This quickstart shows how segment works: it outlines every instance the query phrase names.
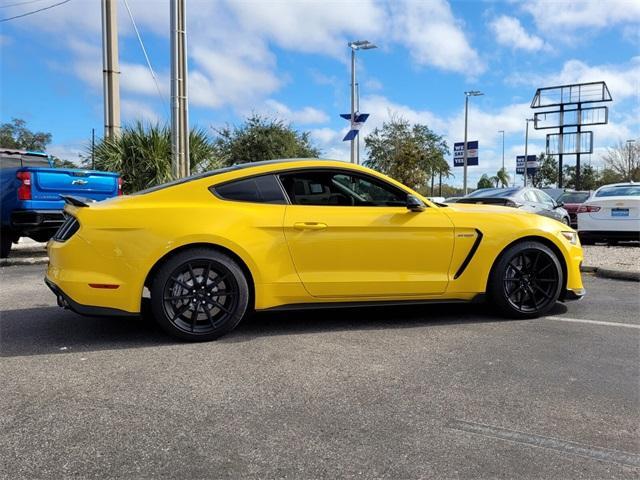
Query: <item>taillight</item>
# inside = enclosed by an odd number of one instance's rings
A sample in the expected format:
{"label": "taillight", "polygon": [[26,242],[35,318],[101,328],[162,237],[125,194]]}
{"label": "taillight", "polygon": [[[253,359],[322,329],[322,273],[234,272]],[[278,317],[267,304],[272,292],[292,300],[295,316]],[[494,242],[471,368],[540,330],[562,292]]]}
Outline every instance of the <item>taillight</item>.
{"label": "taillight", "polygon": [[586,213],[597,212],[601,210],[601,207],[592,205],[585,205],[583,204],[578,207],[577,212],[578,213]]}
{"label": "taillight", "polygon": [[30,172],[18,171],[16,174],[17,179],[21,181],[21,183],[17,191],[17,195],[19,200],[32,200],[31,185],[31,177]]}
{"label": "taillight", "polygon": [[123,182],[122,177],[118,177],[118,195],[122,195],[123,194],[122,189]]}

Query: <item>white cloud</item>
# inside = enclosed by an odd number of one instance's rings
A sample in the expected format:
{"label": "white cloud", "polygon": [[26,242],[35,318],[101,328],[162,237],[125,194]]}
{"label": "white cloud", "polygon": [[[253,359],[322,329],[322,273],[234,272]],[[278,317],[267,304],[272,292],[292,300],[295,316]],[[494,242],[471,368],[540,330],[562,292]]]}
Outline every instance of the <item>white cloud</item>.
{"label": "white cloud", "polygon": [[522,8],[532,15],[539,30],[554,36],[565,36],[579,30],[607,28],[617,24],[627,23],[636,24],[640,19],[640,3],[636,0],[568,0],[560,1],[538,0],[529,0],[522,3]]}
{"label": "white cloud", "polygon": [[123,99],[121,102],[121,107],[122,123],[125,124],[134,121],[141,121],[153,124],[162,123],[163,119],[158,115],[154,109],[144,102],[128,99]]}
{"label": "white cloud", "polygon": [[495,36],[497,42],[501,45],[507,46],[514,50],[521,49],[532,52],[540,50],[546,47],[544,41],[539,37],[535,35],[527,33],[517,18],[503,15],[490,22],[490,26]]}
{"label": "white cloud", "polygon": [[308,106],[298,110],[292,110],[282,103],[272,99],[267,99],[265,103],[264,113],[270,116],[273,116],[279,119],[297,124],[317,124],[329,122],[329,116],[324,112],[318,109]]}
{"label": "white cloud", "polygon": [[443,0],[433,0],[429,1],[398,2],[391,4],[392,22],[391,33],[396,41],[406,46],[415,62],[420,65],[431,66],[444,70],[457,72],[472,76],[482,73],[486,68],[475,49],[471,47],[464,31],[464,25],[455,18],[448,3]]}

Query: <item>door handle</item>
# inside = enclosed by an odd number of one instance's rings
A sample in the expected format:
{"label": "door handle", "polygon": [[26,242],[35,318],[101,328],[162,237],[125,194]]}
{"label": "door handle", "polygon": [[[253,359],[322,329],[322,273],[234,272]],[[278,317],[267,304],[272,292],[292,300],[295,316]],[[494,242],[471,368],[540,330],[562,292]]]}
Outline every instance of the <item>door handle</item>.
{"label": "door handle", "polygon": [[315,222],[297,222],[295,223],[294,223],[293,227],[298,230],[322,230],[327,228],[327,224],[323,223]]}

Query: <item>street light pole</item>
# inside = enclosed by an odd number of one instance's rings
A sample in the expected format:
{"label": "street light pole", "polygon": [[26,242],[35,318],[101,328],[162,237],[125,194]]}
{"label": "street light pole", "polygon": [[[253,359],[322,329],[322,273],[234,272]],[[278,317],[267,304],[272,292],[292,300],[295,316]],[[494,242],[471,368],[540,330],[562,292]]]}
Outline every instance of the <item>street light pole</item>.
{"label": "street light pole", "polygon": [[468,187],[467,183],[468,177],[467,169],[468,153],[467,145],[468,129],[468,102],[470,96],[479,96],[484,94],[479,91],[475,90],[473,91],[468,91],[464,92],[465,96],[465,115],[464,134],[463,157],[463,185],[464,195],[467,195],[468,191]]}
{"label": "street light pole", "polygon": [[111,139],[118,137],[121,129],[120,120],[120,103],[119,80],[120,72],[119,68],[118,51],[117,6],[117,0],[102,0],[102,27],[103,61],[104,127],[104,138]]}
{"label": "street light pole", "polygon": [[172,103],[171,124],[172,170],[174,178],[184,178],[190,176],[189,145],[188,108],[187,89],[187,66],[186,43],[186,0],[170,0],[171,42],[171,99]]}
{"label": "street light pole", "polygon": [[[377,48],[377,46],[367,40],[360,40],[349,42],[348,45],[351,49],[351,83],[350,87],[351,93],[351,127],[353,128],[355,122],[356,110],[356,56],[355,54],[356,50],[365,50]],[[359,163],[359,134],[357,138],[353,138],[350,142],[350,159],[351,163]],[[358,110],[359,108],[359,99],[358,101]],[[356,144],[357,146],[357,153],[356,150]],[[358,92],[358,98],[359,96],[359,90]]]}
{"label": "street light pole", "polygon": [[632,168],[631,167],[632,163],[631,159],[632,145],[636,141],[632,139],[626,141],[628,149],[628,181],[631,182],[632,180],[632,171],[631,173]]}
{"label": "street light pole", "polygon": [[527,181],[528,167],[527,163],[528,159],[528,138],[529,122],[533,121],[533,119],[526,119],[526,125],[525,144],[524,165],[524,187],[528,186],[527,185]]}
{"label": "street light pole", "polygon": [[505,131],[503,130],[501,130],[497,132],[500,133],[502,133],[502,168],[503,172],[505,168],[505,158],[504,154],[505,138]]}

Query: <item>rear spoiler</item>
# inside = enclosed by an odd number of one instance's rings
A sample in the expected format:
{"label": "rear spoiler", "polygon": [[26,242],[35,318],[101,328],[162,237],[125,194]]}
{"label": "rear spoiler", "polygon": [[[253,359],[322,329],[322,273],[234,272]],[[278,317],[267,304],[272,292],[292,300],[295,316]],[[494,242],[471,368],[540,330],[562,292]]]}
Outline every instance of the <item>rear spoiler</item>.
{"label": "rear spoiler", "polygon": [[67,204],[78,207],[89,207],[91,203],[95,203],[96,200],[84,197],[69,195],[59,195]]}
{"label": "rear spoiler", "polygon": [[508,198],[496,197],[480,197],[476,198],[472,197],[465,198],[457,199],[456,203],[475,204],[498,205],[517,208],[523,205]]}

